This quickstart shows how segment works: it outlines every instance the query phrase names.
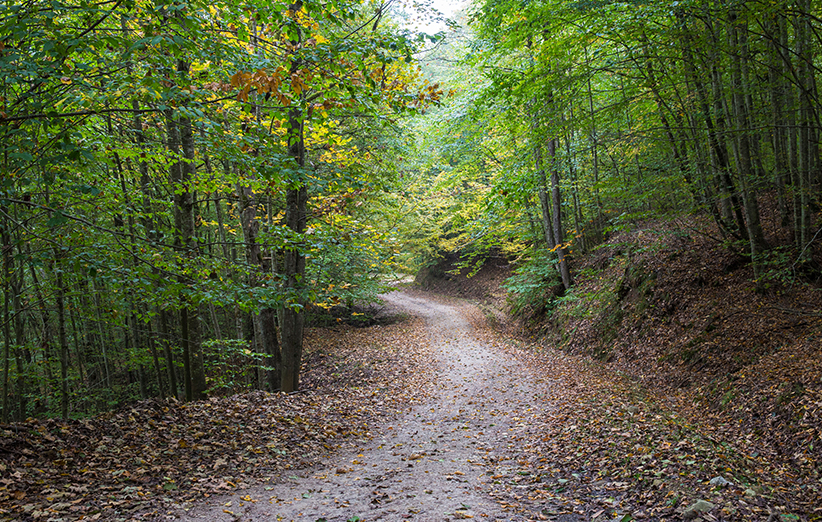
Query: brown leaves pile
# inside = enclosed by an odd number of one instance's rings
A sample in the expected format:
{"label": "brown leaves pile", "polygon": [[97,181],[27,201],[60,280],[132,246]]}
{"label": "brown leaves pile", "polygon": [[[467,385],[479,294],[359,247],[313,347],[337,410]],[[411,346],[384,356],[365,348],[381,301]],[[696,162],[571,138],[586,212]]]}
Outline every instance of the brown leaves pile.
{"label": "brown leaves pile", "polygon": [[[811,477],[790,473],[764,453],[751,452],[727,434],[709,430],[670,410],[647,395],[638,383],[600,364],[549,349],[541,352],[531,349],[516,352],[545,380],[545,401],[523,412],[522,424],[509,440],[517,450],[489,455],[486,460],[496,485],[495,496],[502,505],[529,516],[530,520],[554,520],[563,515],[569,520],[611,521],[628,515],[637,520],[681,520],[683,511],[697,500],[706,500],[716,505],[702,520],[769,520],[772,514],[788,516],[785,520],[812,520],[822,517],[822,486]],[[729,481],[730,485],[711,483],[717,476]]]}
{"label": "brown leaves pile", "polygon": [[[750,265],[719,243],[706,220],[691,216],[676,222],[654,222],[611,239],[608,245],[580,261],[574,295],[580,298],[558,309],[543,328],[550,333],[540,344],[561,347],[568,352],[601,358],[603,363],[583,363],[549,351],[533,363],[557,379],[557,402],[545,404],[545,415],[534,415],[530,427],[520,435],[526,460],[509,464],[500,497],[541,519],[557,513],[585,513],[587,519],[629,514],[638,519],[679,520],[685,507],[701,498],[717,505],[703,520],[798,520],[822,520],[822,291],[802,283],[774,285],[766,292],[756,292]],[[775,223],[768,224],[771,245],[785,243]],[[719,475],[734,485],[723,487],[708,482]],[[544,513],[535,507],[539,502],[552,505]]]}
{"label": "brown leaves pile", "polygon": [[422,330],[414,319],[386,326],[362,329],[341,325],[333,329],[311,330],[307,333],[303,391],[294,395],[252,392],[193,403],[149,400],[113,413],[79,421],[35,420],[4,427],[0,434],[0,519],[21,521],[54,519],[69,520],[149,519],[170,510],[170,506],[239,488],[292,469],[304,467],[340,447],[368,438],[376,420],[398,414],[419,399],[428,342],[417,337]]}

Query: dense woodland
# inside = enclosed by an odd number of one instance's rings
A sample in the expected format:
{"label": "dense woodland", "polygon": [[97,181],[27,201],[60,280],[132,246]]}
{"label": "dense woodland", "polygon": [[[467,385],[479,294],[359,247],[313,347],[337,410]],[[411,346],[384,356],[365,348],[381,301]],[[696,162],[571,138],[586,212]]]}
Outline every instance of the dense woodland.
{"label": "dense woodland", "polygon": [[0,117],[3,152],[3,419],[23,419],[31,415],[78,416],[149,396],[183,396],[189,400],[245,387],[289,391],[298,388],[305,310],[368,297],[380,286],[375,276],[391,266],[395,252],[391,230],[393,200],[380,196],[396,184],[390,161],[395,118],[437,100],[441,91],[422,82],[412,60],[410,35],[382,22],[389,5],[336,2],[42,2],[3,3],[0,60],[3,80]]}
{"label": "dense woodland", "polygon": [[[439,115],[449,146],[440,150],[438,159],[444,166],[439,181],[460,195],[451,204],[450,222],[441,229],[453,239],[444,248],[488,249],[492,246],[518,254],[524,251],[537,272],[553,257],[566,290],[571,287],[573,267],[566,267],[569,254],[589,252],[610,232],[640,220],[690,211],[711,215],[728,247],[746,255],[756,269],[756,283],[763,289],[788,275],[818,278],[817,207],[819,182],[816,83],[816,14],[803,4],[761,4],[754,2],[529,3],[526,10],[504,2],[486,2],[475,6],[470,17],[475,33],[461,41],[454,55],[484,74],[465,82],[460,97]],[[765,237],[760,207],[773,203],[777,208],[781,237]]]}
{"label": "dense woodland", "polygon": [[507,284],[514,302],[560,297],[574,286],[574,257],[596,249],[610,234],[643,220],[695,213],[711,217],[719,241],[754,267],[752,284],[761,292],[820,282],[820,104],[817,90],[820,12],[811,2],[537,2],[479,1],[470,5],[438,35],[428,37],[403,28],[413,7],[395,2],[246,2],[40,1],[3,3],[0,34],[0,144],[2,148],[2,421],[22,420],[30,416],[80,417],[143,398],[177,396],[190,400],[251,388],[292,391],[299,387],[303,329],[311,310],[346,309],[375,298],[392,275],[427,265],[445,253],[458,252],[469,262],[500,253],[517,262],[518,272]]}

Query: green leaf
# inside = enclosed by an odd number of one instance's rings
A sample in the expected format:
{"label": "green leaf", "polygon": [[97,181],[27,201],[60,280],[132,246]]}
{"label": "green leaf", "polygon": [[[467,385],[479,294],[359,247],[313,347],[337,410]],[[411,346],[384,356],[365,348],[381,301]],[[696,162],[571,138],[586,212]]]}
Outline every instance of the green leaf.
{"label": "green leaf", "polygon": [[67,222],[68,219],[62,212],[56,211],[46,223],[46,227],[56,227],[61,225]]}

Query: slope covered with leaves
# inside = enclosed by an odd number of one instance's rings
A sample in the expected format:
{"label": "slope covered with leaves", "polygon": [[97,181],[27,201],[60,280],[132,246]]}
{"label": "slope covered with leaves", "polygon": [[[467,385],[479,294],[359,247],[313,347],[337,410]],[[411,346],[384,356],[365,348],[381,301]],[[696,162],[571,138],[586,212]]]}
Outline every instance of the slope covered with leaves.
{"label": "slope covered with leaves", "polygon": [[[548,287],[539,301],[520,309],[519,324],[527,334],[516,357],[530,357],[531,366],[562,389],[551,407],[524,412],[521,427],[512,440],[523,450],[493,463],[499,481],[499,500],[540,520],[608,520],[628,514],[637,519],[677,520],[700,499],[713,503],[703,520],[816,520],[822,518],[822,489],[819,476],[822,448],[822,291],[773,259],[760,290],[756,289],[751,266],[725,243],[707,220],[684,216],[678,220],[649,222],[615,236],[591,254],[575,259],[575,288],[560,298]],[[497,283],[480,272],[474,277],[458,276],[450,259],[426,273],[425,284],[436,291],[471,296],[488,304],[495,291],[482,286]],[[775,223],[767,223],[771,245],[785,244]]]}
{"label": "slope covered with leaves", "polygon": [[146,401],[112,413],[78,421],[36,420],[2,427],[0,442],[0,520],[78,520],[146,518],[164,514],[171,506],[230,491],[261,480],[267,481],[288,470],[305,467],[332,451],[368,437],[375,423],[407,408],[419,397],[427,344],[417,336],[417,319],[364,329],[344,325],[308,331],[304,391],[295,395],[254,392],[190,403]]}
{"label": "slope covered with leaves", "polygon": [[637,380],[653,394],[693,417],[713,433],[723,432],[740,443],[753,455],[766,455],[788,468],[811,477],[818,475],[822,437],[822,294],[819,288],[801,282],[786,268],[773,267],[764,284],[768,289],[757,291],[751,267],[712,236],[710,224],[691,218],[668,223],[652,223],[616,237],[590,257],[584,259],[574,292],[557,307],[549,323],[546,339],[577,353],[586,353],[607,361]]}

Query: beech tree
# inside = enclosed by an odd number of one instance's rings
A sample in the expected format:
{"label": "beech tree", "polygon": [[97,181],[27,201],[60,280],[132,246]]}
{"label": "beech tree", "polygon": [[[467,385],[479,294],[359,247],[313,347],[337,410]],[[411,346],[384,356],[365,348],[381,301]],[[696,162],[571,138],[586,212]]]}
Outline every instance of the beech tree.
{"label": "beech tree", "polygon": [[[480,153],[495,158],[487,170],[485,197],[474,203],[479,210],[463,230],[520,227],[516,237],[497,235],[493,248],[510,251],[510,244],[525,244],[522,270],[542,279],[546,273],[542,266],[555,267],[543,287],[561,283],[566,291],[572,286],[573,253],[593,248],[610,232],[643,220],[680,212],[705,212],[713,218],[728,247],[746,257],[754,266],[756,286],[762,289],[798,275],[788,265],[813,273],[819,245],[812,209],[818,199],[819,161],[815,55],[816,8],[807,3],[713,2],[679,2],[674,6],[655,3],[611,4],[479,2],[470,8],[472,35],[461,67],[484,74],[483,94],[466,89],[457,96],[470,96],[477,108],[462,114],[457,127],[444,110],[440,119],[432,115],[432,125],[444,129],[442,151],[463,142],[466,135],[476,135]],[[761,209],[772,200],[778,206],[782,223],[794,239],[791,247],[766,234]],[[459,158],[449,168],[453,183],[476,179],[472,160]],[[455,248],[470,256],[476,244],[467,241]],[[501,141],[490,139],[499,132],[509,138]],[[501,203],[507,212],[496,212]]]}
{"label": "beech tree", "polygon": [[[389,5],[342,2],[252,3],[181,1],[92,3],[71,0],[14,4],[0,15],[2,194],[0,198],[0,235],[3,241],[3,420],[45,414],[69,416],[99,411],[139,397],[172,395],[192,399],[247,387],[290,390],[298,387],[304,310],[374,295],[379,268],[349,281],[336,279],[347,275],[310,262],[333,243],[338,255],[356,258],[371,255],[374,267],[395,254],[360,206],[386,189],[392,170],[373,167],[371,149],[389,133],[369,123],[374,142],[358,149],[359,121],[379,121],[438,99],[440,91],[424,87],[410,63],[414,43],[394,26],[384,25]],[[348,251],[351,226],[372,247],[365,252]]]}

